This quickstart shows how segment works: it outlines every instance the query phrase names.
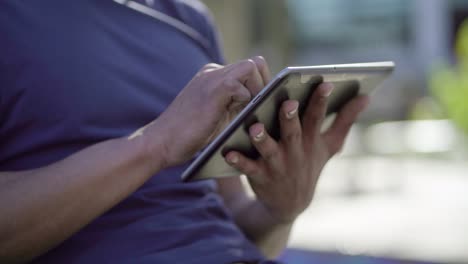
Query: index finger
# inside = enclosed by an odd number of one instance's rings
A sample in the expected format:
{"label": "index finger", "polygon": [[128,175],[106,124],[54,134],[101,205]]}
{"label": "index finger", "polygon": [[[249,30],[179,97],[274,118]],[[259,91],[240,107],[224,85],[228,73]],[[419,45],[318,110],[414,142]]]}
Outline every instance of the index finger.
{"label": "index finger", "polygon": [[255,63],[263,80],[264,86],[270,82],[271,78],[271,73],[268,65],[264,57],[260,56],[256,56],[252,58],[252,59]]}
{"label": "index finger", "polygon": [[252,59],[248,59],[229,65],[227,71],[224,73],[228,76],[235,78],[241,82],[254,96],[259,93],[262,88],[263,90],[264,84],[263,80],[256,63]]}

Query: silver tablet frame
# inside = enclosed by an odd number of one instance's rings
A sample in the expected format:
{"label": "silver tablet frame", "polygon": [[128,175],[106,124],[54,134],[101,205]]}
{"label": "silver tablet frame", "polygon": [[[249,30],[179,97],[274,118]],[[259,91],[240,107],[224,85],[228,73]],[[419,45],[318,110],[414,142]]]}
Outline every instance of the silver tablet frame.
{"label": "silver tablet frame", "polygon": [[[360,94],[369,94],[386,78],[390,75],[396,65],[391,61],[379,62],[298,67],[287,67],[275,76],[269,84],[259,93],[251,101],[232,121],[196,158],[182,174],[182,181],[189,181],[241,175],[238,171],[225,162],[223,155],[231,148],[245,153],[252,152],[252,148],[247,127],[258,121],[264,123],[268,132],[272,133],[274,128],[272,124],[277,117],[277,109],[280,103],[287,99],[299,100],[300,104],[305,107],[307,99],[320,82],[331,82],[335,84],[335,88],[332,93],[329,100],[329,106],[341,100],[334,109],[328,109],[327,114],[335,113],[343,103],[343,95],[348,97]],[[348,92],[352,89],[356,92],[352,95]],[[250,153],[250,158],[255,158],[254,154]],[[265,103],[269,100],[271,104]]]}

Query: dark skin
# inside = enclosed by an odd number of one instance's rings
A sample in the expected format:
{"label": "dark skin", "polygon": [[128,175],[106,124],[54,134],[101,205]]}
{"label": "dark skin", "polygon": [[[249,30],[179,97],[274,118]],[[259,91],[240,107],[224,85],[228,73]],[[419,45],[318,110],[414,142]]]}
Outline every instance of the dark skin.
{"label": "dark skin", "polygon": [[275,141],[265,130],[263,124],[259,123],[252,125],[249,130],[251,141],[261,155],[261,159],[255,160],[250,159],[235,151],[226,154],[226,161],[247,176],[251,187],[257,197],[253,200],[247,197],[238,178],[219,180],[220,190],[225,197],[229,197],[228,204],[234,210],[238,224],[249,234],[267,256],[276,257],[286,245],[292,225],[296,219],[309,205],[312,200],[321,171],[329,159],[340,150],[351,127],[357,116],[368,104],[368,98],[364,96],[357,97],[348,103],[340,112],[331,127],[325,133],[320,131],[326,113],[327,99],[334,87],[330,84],[325,83],[320,85],[310,100],[304,116],[302,126],[298,116],[298,102],[290,100],[283,103],[279,116],[281,132],[281,140]]}
{"label": "dark skin", "polygon": [[[27,262],[55,247],[139,188],[153,175],[162,170],[185,162],[204,146],[263,88],[270,78],[267,64],[263,58],[257,57],[226,66],[210,64],[202,68],[171,104],[157,119],[136,131],[131,135],[101,142],[84,149],[64,159],[40,168],[26,171],[0,172],[0,259],[0,263],[22,263]],[[224,198],[228,207],[233,213],[240,228],[269,256],[275,255],[285,243],[292,223],[297,216],[309,203],[319,174],[326,161],[340,148],[349,128],[365,105],[366,99],[358,98],[346,106],[331,129],[319,137],[315,128],[319,125],[326,100],[312,105],[303,128],[298,125],[297,113],[286,119],[282,118],[282,129],[295,134],[282,142],[274,142],[266,133],[254,143],[264,158],[258,161],[249,160],[239,153],[229,153],[227,157],[235,167],[249,175],[249,181],[257,194],[258,200],[247,200],[238,179],[234,178],[220,183],[220,193]],[[283,201],[275,196],[279,191],[295,197],[292,203]],[[283,105],[283,112],[291,112],[297,103],[289,101]],[[262,131],[262,124],[255,124],[250,131],[253,137]],[[308,183],[310,189],[305,188],[297,189],[301,194],[293,193],[300,183]],[[286,182],[285,175],[294,175]],[[249,211],[247,218],[239,216],[245,215],[245,210]],[[280,152],[270,156],[272,150]],[[303,162],[312,164],[305,167]]]}
{"label": "dark skin", "polygon": [[252,160],[237,152],[231,152],[227,154],[226,159],[234,167],[248,176],[249,182],[258,199],[262,201],[275,220],[281,223],[287,223],[293,221],[309,204],[312,199],[320,173],[328,160],[341,149],[352,122],[358,113],[367,103],[367,98],[359,98],[350,103],[344,108],[331,128],[321,134],[320,130],[325,116],[327,102],[327,98],[333,88],[331,84],[326,83],[320,85],[308,104],[315,106],[306,108],[302,126],[299,120],[297,109],[298,101],[287,101],[283,103],[280,116],[281,137],[280,141],[275,141],[264,128],[263,124],[259,123],[252,125],[249,131],[253,144],[261,155],[260,160]]}

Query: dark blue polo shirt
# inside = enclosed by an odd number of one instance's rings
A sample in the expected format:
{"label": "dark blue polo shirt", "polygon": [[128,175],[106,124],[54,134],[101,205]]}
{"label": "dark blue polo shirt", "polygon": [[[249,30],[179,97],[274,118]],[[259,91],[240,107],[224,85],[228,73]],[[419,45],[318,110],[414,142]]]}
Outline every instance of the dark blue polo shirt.
{"label": "dark blue polo shirt", "polygon": [[[164,23],[109,0],[84,0],[74,1],[52,0],[2,0],[0,4],[0,171],[12,171],[32,169],[47,165],[62,159],[73,153],[98,142],[127,135],[156,118],[203,65],[210,62],[222,62],[211,21],[203,6],[198,1],[154,1],[154,7],[189,24],[209,40],[211,48],[203,47],[180,31]],[[184,167],[176,167],[159,173],[129,197],[60,245],[37,259],[35,263],[222,263],[261,260],[262,256],[237,227],[225,208],[213,182],[182,183],[179,177]]]}

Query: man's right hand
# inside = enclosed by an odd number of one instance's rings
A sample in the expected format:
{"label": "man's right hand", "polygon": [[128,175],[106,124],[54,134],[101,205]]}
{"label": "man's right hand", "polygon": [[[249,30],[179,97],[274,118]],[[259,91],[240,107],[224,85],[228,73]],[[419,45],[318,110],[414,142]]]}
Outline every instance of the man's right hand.
{"label": "man's right hand", "polygon": [[255,94],[263,88],[269,77],[268,69],[263,59],[258,57],[225,67],[212,64],[204,67],[182,91],[163,114],[153,122],[128,137],[111,139],[89,146],[63,159],[41,167],[29,170],[9,172],[0,172],[0,210],[3,214],[0,218],[0,263],[19,263],[28,262],[58,245],[95,219],[130,195],[156,173],[168,166],[172,166],[187,160],[215,136]]}
{"label": "man's right hand", "polygon": [[[267,64],[261,56],[225,66],[214,64],[205,65],[178,95],[166,110],[155,121],[145,128],[144,135],[148,144],[150,155],[164,155],[165,166],[170,167],[181,163],[191,158],[195,153],[212,140],[261,89],[269,82],[270,74]],[[157,134],[164,142],[152,142],[152,138]],[[161,154],[161,148],[165,152]]]}

